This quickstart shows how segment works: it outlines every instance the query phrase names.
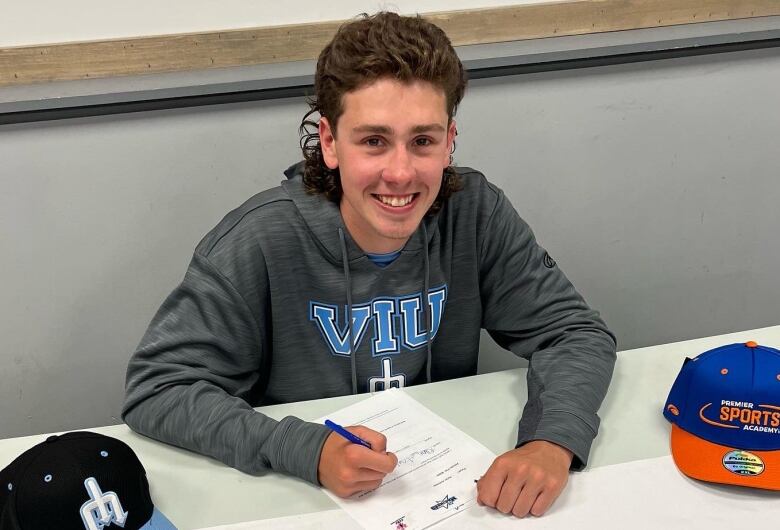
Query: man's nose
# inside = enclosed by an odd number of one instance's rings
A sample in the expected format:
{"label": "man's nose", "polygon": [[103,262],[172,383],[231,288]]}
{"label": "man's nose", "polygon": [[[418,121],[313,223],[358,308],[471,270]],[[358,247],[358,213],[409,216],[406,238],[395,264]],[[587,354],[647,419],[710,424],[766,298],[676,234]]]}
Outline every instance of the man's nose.
{"label": "man's nose", "polygon": [[412,177],[414,173],[412,166],[412,158],[406,146],[401,146],[392,150],[389,157],[383,173],[383,179],[390,183],[403,184],[409,181]]}

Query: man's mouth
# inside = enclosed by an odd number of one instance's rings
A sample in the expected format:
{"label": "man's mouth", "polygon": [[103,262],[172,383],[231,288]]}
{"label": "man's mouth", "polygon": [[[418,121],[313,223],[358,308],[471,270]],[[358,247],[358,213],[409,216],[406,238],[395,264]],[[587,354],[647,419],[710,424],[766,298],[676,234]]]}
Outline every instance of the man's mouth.
{"label": "man's mouth", "polygon": [[415,194],[401,195],[387,195],[373,194],[374,197],[385,205],[393,207],[402,207],[406,206],[411,203],[418,194],[414,193]]}

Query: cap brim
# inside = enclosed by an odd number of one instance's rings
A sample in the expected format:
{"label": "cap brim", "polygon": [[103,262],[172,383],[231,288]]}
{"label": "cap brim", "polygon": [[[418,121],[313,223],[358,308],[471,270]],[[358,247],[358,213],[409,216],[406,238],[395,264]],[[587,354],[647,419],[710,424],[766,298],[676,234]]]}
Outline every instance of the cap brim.
{"label": "cap brim", "polygon": [[680,471],[692,478],[704,481],[773,490],[780,490],[780,451],[749,451],[709,442],[691,434],[672,423],[671,436],[671,449],[673,458]]}
{"label": "cap brim", "polygon": [[160,512],[155,508],[153,512],[152,516],[148,522],[142,526],[139,530],[177,530],[175,526]]}

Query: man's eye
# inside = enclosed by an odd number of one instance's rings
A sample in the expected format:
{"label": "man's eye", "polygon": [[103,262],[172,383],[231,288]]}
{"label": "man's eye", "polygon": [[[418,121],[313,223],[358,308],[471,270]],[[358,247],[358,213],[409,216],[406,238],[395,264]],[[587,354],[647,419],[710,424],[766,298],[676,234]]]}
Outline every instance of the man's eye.
{"label": "man's eye", "polygon": [[381,140],[378,138],[370,138],[366,140],[365,141],[366,144],[373,147],[377,147],[381,145]]}
{"label": "man's eye", "polygon": [[415,145],[423,147],[432,145],[432,142],[430,138],[424,137],[419,138],[415,139]]}

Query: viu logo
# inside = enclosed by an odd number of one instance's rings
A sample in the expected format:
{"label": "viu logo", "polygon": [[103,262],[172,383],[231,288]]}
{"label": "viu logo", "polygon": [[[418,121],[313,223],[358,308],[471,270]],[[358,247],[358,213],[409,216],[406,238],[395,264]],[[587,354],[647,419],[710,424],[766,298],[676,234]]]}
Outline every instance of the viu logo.
{"label": "viu logo", "polygon": [[[358,349],[371,322],[373,325],[373,337],[371,341],[372,356],[400,353],[402,348],[414,350],[425,345],[426,335],[421,292],[411,295],[396,297],[379,297],[367,303],[352,306],[352,333],[354,344],[353,351]],[[315,323],[333,354],[343,356],[349,356],[348,336],[346,322],[346,307],[311,301],[309,319]],[[430,289],[427,297],[432,323],[430,336],[432,340],[437,334],[442,317],[447,296],[447,286]]]}

